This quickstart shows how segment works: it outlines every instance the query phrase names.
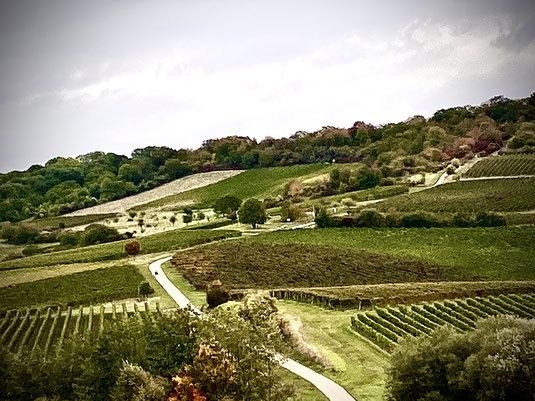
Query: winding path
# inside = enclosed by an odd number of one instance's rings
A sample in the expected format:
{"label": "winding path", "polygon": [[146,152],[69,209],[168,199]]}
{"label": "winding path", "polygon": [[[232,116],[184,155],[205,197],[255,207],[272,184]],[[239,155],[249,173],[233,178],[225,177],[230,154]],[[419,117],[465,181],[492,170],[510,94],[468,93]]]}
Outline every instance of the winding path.
{"label": "winding path", "polygon": [[[281,366],[311,383],[331,401],[356,401],[344,388],[326,377],[295,361],[279,354],[275,357]],[[149,264],[149,269],[157,281],[177,304],[181,308],[191,308],[194,313],[199,315],[203,313],[192,304],[189,300],[169,279],[161,268],[162,264],[173,258],[169,256],[157,260]]]}

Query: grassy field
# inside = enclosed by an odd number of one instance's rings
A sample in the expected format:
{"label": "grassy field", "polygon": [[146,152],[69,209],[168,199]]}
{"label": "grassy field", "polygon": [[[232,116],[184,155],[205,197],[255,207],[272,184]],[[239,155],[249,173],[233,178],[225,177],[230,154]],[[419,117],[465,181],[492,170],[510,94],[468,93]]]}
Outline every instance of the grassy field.
{"label": "grassy field", "polygon": [[197,288],[205,288],[212,280],[219,279],[233,289],[254,288],[307,287],[381,283],[388,282],[407,282],[452,280],[458,277],[436,264],[408,258],[356,250],[304,244],[274,245],[244,240],[214,244],[214,245],[176,254],[172,262],[184,276]]}
{"label": "grassy field", "polygon": [[530,175],[535,175],[535,155],[506,155],[504,156],[492,157],[482,160],[477,163],[464,174],[464,176],[472,178],[478,177],[501,176]]}
{"label": "grassy field", "polygon": [[505,212],[535,210],[535,178],[526,178],[524,179],[498,179],[474,181],[464,181],[451,183],[407,195],[402,195],[387,199],[377,204],[376,208],[381,211],[389,211],[393,210],[403,212],[421,211],[438,212],[469,212],[476,213],[483,210],[488,211]]}
{"label": "grassy field", "polygon": [[112,300],[128,298],[137,296],[138,285],[144,279],[135,266],[125,265],[76,273],[32,282],[18,284],[8,287],[0,287],[0,309],[6,310],[30,306],[65,304],[76,305],[103,302]]}
{"label": "grassy field", "polygon": [[303,324],[302,333],[305,341],[319,349],[322,355],[328,362],[331,367],[319,371],[341,385],[360,401],[382,401],[385,393],[386,368],[389,364],[387,356],[373,348],[353,331],[350,326],[350,317],[356,314],[355,310],[342,311],[328,310],[320,307],[289,301],[277,302],[279,312],[292,316],[299,317]]}
{"label": "grassy field", "polygon": [[522,294],[535,292],[535,281],[466,281],[464,282],[438,282],[416,283],[390,283],[370,285],[362,285],[308,288],[276,289],[270,291],[271,295],[281,299],[288,299],[337,308],[347,309],[361,306],[365,307],[383,305],[390,305],[447,299],[507,294]]}
{"label": "grassy field", "polygon": [[328,246],[334,249],[362,250],[401,257],[409,257],[443,266],[449,266],[454,273],[472,275],[491,280],[535,280],[535,246],[535,227],[503,227],[501,228],[474,228],[468,229],[456,228],[408,229],[323,229],[276,232],[247,239],[251,242],[274,245],[306,244],[310,246]]}
{"label": "grassy field", "polygon": [[78,216],[58,216],[39,219],[32,219],[25,221],[43,230],[47,230],[58,229],[60,224],[63,223],[66,228],[98,222],[116,217],[116,213],[109,213],[105,214],[98,214]]}
{"label": "grassy field", "polygon": [[274,193],[278,190],[281,190],[284,183],[293,178],[303,177],[315,173],[320,173],[328,170],[330,167],[323,164],[314,164],[310,165],[297,165],[285,167],[279,167],[248,170],[238,175],[210,185],[163,198],[156,200],[134,208],[136,210],[144,210],[149,208],[188,203],[192,203],[198,208],[212,207],[215,201],[220,197],[228,194],[236,196],[242,199],[246,199],[252,197],[262,197]]}
{"label": "grassy field", "polygon": [[[0,262],[0,270],[5,270],[23,268],[64,264],[93,262],[118,259],[126,257],[124,246],[127,240],[73,249],[41,255],[37,255],[9,261]],[[223,230],[212,231],[206,230],[174,230],[143,237],[137,238],[141,246],[141,253],[144,254],[176,250],[193,246],[221,239],[241,235],[237,231]]]}

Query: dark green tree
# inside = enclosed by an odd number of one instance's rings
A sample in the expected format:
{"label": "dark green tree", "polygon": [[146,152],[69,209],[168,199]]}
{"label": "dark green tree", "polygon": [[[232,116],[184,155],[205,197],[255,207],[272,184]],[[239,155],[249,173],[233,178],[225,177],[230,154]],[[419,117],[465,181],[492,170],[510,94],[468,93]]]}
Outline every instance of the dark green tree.
{"label": "dark green tree", "polygon": [[253,230],[259,224],[265,223],[267,217],[262,202],[257,199],[252,198],[245,201],[241,206],[238,213],[240,223],[251,224]]}

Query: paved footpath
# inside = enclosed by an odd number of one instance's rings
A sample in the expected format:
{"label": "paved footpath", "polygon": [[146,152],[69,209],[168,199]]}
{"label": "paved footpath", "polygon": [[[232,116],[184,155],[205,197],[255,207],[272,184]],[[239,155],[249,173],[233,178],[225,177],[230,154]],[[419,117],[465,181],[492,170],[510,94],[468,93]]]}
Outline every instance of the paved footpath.
{"label": "paved footpath", "polygon": [[[299,363],[291,359],[285,357],[281,355],[276,355],[277,360],[281,366],[306,380],[316,387],[320,391],[331,401],[356,401],[344,388],[326,377]],[[193,312],[200,315],[202,312],[192,304],[186,296],[171,282],[163,271],[160,265],[172,259],[169,257],[162,258],[150,263],[149,268],[155,278],[177,304],[181,308],[191,308]]]}

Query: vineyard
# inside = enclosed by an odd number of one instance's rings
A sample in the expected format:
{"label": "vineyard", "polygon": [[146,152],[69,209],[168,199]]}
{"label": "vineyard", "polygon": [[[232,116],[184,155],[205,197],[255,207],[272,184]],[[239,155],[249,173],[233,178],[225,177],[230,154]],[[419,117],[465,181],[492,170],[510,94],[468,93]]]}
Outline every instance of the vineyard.
{"label": "vineyard", "polygon": [[152,310],[146,301],[141,309],[135,302],[133,306],[133,310],[124,303],[120,305],[113,304],[110,313],[103,305],[96,309],[92,306],[88,307],[72,308],[53,307],[38,309],[21,309],[8,311],[0,320],[0,343],[10,351],[20,356],[26,354],[45,357],[60,348],[65,340],[77,335],[94,337],[99,335],[104,328],[104,322],[133,317],[146,321],[150,321],[152,313],[162,313],[158,303]]}
{"label": "vineyard", "polygon": [[459,212],[476,213],[482,210],[499,212],[535,210],[535,178],[519,178],[517,179],[490,179],[486,180],[454,182],[426,190],[406,195],[402,195],[388,199],[377,204],[377,209],[384,212],[388,211],[411,212],[415,211],[442,212],[454,213]]}
{"label": "vineyard", "polygon": [[456,331],[463,332],[474,328],[476,321],[482,318],[499,315],[512,315],[530,319],[535,318],[535,296],[526,294],[520,295],[509,294],[482,298],[480,297],[452,300],[446,300],[438,302],[391,307],[377,308],[373,311],[361,312],[351,318],[351,326],[356,332],[382,349],[390,353],[401,338],[409,336],[429,335],[435,329],[442,326],[452,326]]}
{"label": "vineyard", "polygon": [[500,176],[534,175],[535,175],[535,155],[509,155],[507,156],[492,157],[483,160],[475,164],[472,168],[468,170],[464,176],[470,178]]}

